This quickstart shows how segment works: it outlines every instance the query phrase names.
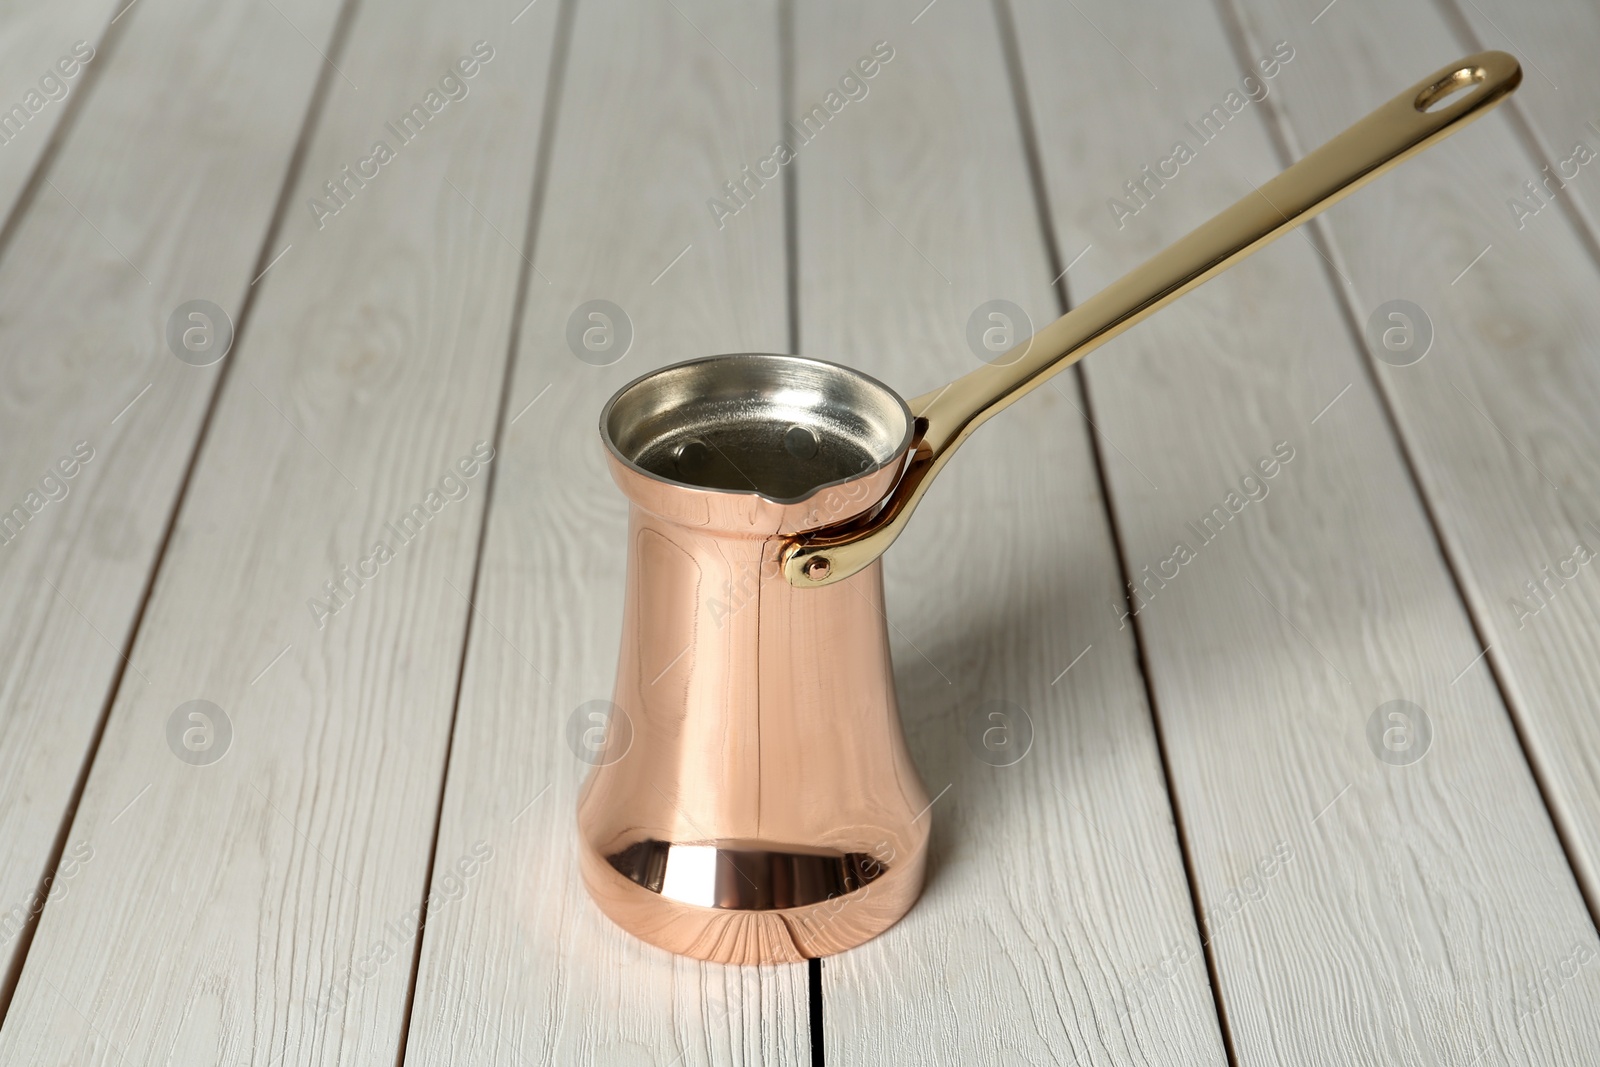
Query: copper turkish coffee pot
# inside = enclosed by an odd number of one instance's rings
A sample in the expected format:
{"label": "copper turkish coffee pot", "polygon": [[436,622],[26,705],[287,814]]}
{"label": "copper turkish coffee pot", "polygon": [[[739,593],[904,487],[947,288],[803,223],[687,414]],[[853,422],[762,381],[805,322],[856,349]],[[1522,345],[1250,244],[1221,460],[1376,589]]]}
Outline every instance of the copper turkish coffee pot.
{"label": "copper turkish coffee pot", "polygon": [[790,355],[746,354],[702,358],[653,371],[620,389],[600,415],[611,475],[631,502],[625,611],[612,721],[578,804],[581,867],[588,890],[603,911],[631,934],[674,952],[726,964],[796,961],[849,949],[884,931],[908,911],[923,887],[931,801],[908,752],[899,720],[886,627],[880,557],[900,532],[932,479],[978,425],[1100,345],[1501,102],[1522,79],[1514,57],[1495,50],[1464,58],[1414,86],[996,361],[909,403],[882,383],[841,365]]}

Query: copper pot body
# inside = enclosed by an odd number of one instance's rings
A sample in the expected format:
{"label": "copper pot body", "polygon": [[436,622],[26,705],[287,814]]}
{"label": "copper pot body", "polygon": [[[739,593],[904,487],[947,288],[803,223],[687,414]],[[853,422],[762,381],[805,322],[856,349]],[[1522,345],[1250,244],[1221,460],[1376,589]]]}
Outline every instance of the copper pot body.
{"label": "copper pot body", "polygon": [[831,487],[795,505],[662,481],[608,455],[612,476],[631,502],[624,619],[612,718],[578,804],[582,874],[593,899],[612,920],[641,939],[679,954],[722,963],[758,964],[797,961],[849,949],[885,930],[910,909],[923,885],[928,837],[928,795],[905,746],[895,693],[879,564],[823,589],[796,589],[783,579],[778,555],[787,535],[859,514],[881,500],[898,473],[892,465]]}

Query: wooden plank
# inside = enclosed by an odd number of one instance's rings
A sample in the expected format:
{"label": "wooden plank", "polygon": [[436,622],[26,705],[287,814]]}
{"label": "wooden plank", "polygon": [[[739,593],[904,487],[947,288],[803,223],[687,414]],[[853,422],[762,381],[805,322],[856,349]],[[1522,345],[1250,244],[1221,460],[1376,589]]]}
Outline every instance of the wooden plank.
{"label": "wooden plank", "polygon": [[[1376,365],[1377,376],[1394,411],[1498,676],[1510,701],[1593,912],[1600,903],[1600,726],[1594,714],[1600,693],[1600,568],[1588,565],[1600,551],[1600,309],[1592,298],[1598,280],[1595,261],[1561,209],[1549,204],[1522,224],[1504,204],[1522,181],[1540,180],[1540,161],[1523,151],[1511,123],[1499,122],[1425,160],[1410,181],[1391,183],[1373,209],[1332,218],[1332,253],[1352,283],[1346,297],[1360,320],[1388,298],[1403,297],[1425,309],[1434,330],[1433,352],[1413,366]],[[1433,10],[1419,6],[1371,20],[1337,20],[1327,26],[1329,52],[1286,84],[1285,105],[1291,137],[1315,139],[1334,122],[1326,107],[1311,101],[1303,86],[1341,56],[1372,49],[1371,63],[1399,69],[1397,50],[1376,48],[1383,34],[1400,34],[1432,62],[1444,63],[1458,46]],[[1516,37],[1531,49],[1522,89],[1528,115],[1559,145],[1585,133],[1561,133],[1596,97],[1592,73],[1574,69],[1571,44],[1553,45],[1562,32],[1548,5],[1529,5]],[[1579,198],[1600,173],[1600,161],[1584,169],[1558,197]],[[1262,10],[1253,17],[1268,24],[1291,17],[1280,10]],[[1592,12],[1570,24],[1577,38]],[[1588,130],[1587,145],[1600,151],[1600,137]],[[1446,183],[1443,193],[1427,190],[1429,181]],[[1560,94],[1544,81],[1556,76]]]}
{"label": "wooden plank", "polygon": [[[934,801],[929,886],[908,918],[873,942],[822,964],[827,1060],[846,1063],[1222,1063],[1223,1046],[1204,967],[1189,968],[1170,982],[1151,975],[1166,954],[1199,955],[1199,940],[1130,629],[1117,630],[1106,606],[1119,593],[1118,569],[1076,382],[1070,376],[1009,410],[971,441],[884,562],[900,701],[911,747]],[[985,3],[945,0],[911,23],[917,7],[897,9],[892,18],[847,4],[797,5],[795,114],[804,114],[881,40],[894,54],[855,100],[797,152],[800,350],[858,366],[912,397],[979,365],[967,333],[976,308],[993,299],[1010,300],[1039,325],[1059,312],[1042,235],[994,10]],[[972,729],[995,699],[1015,704],[1009,744],[1032,743],[1020,761],[970,745]]]}
{"label": "wooden plank", "polygon": [[[129,13],[118,25],[122,47],[97,54],[102,80],[55,156],[0,258],[0,344],[9,358],[0,386],[0,452],[6,460],[0,535],[0,725],[0,1016],[44,896],[70,891],[78,866],[56,862],[91,844],[80,837],[59,840],[112,688],[120,674],[142,689],[145,678],[122,659],[222,365],[196,367],[176,359],[165,338],[166,322],[185,301],[207,298],[240,317],[323,61],[286,19],[326,46],[337,15],[332,4],[304,0],[281,7],[182,4]],[[42,112],[23,134],[29,140],[47,137]],[[0,161],[29,149],[21,138],[0,147]],[[0,199],[5,195],[11,162],[0,162]],[[71,9],[56,33],[75,33]]]}
{"label": "wooden plank", "polygon": [[[491,439],[502,386],[557,6],[533,7],[513,26],[503,4],[361,4],[315,133],[296,181],[284,238],[294,249],[264,277],[132,651],[132,670],[119,692],[70,837],[95,849],[68,892],[45,909],[0,1045],[0,1062],[396,1063],[401,1043],[460,658],[484,495],[480,442]],[[382,140],[394,157],[345,187],[346,204],[320,228],[309,203]],[[345,583],[336,615],[312,610],[334,581]],[[189,718],[192,700],[212,701],[211,724]],[[392,130],[417,105],[410,136]],[[232,68],[238,57],[220,50],[214,62]],[[465,55],[469,78],[450,73]]]}
{"label": "wooden plank", "polygon": [[[1582,0],[1545,0],[1514,2],[1506,0],[1472,0],[1459,4],[1442,0],[1439,9],[1468,49],[1498,48],[1518,55],[1526,76],[1510,105],[1541,153],[1521,169],[1514,186],[1498,190],[1506,220],[1520,235],[1529,227],[1561,227],[1563,209],[1576,212],[1588,226],[1591,242],[1600,231],[1600,133],[1600,86],[1593,73],[1594,42],[1600,39],[1600,10]],[[1404,12],[1408,27],[1415,17],[1426,40],[1438,37],[1431,12]]]}
{"label": "wooden plank", "polygon": [[[1600,1019],[1593,1011],[1600,945],[1479,647],[1356,347],[1328,291],[1324,262],[1302,236],[1291,236],[1090,358],[1086,371],[1098,423],[1125,455],[1109,462],[1118,533],[1131,571],[1143,582],[1137,618],[1238,1063],[1581,1063],[1600,1045]],[[1365,8],[1336,35],[1338,6],[1311,29],[1312,9],[1270,20],[1237,57],[1213,11],[1172,8],[1157,22],[1110,0],[1083,0],[1067,10],[1033,1],[1018,4],[1019,31],[1062,248],[1094,247],[1071,274],[1073,290],[1091,293],[1280,169],[1249,93],[1298,109],[1314,97],[1324,121],[1298,153],[1445,61]],[[1392,268],[1412,279],[1439,279],[1433,255],[1470,244],[1471,212],[1455,192],[1503,159],[1483,156],[1496,116],[1331,213],[1336,227],[1358,217],[1393,233]],[[1458,215],[1451,233],[1388,201],[1399,190],[1425,191]],[[1180,138],[1191,150],[1137,200],[1125,186],[1171,157]],[[1419,705],[1432,727],[1388,718],[1394,699]],[[1216,105],[1227,115],[1206,138],[1188,127]],[[1286,41],[1269,83],[1253,65]],[[1216,506],[1215,531],[1195,532]]]}
{"label": "wooden plank", "polygon": [[[1525,151],[1508,122],[1426,161],[1414,180],[1385,190],[1381,208],[1333,220],[1331,251],[1352,282],[1346,293],[1357,314],[1400,291],[1427,310],[1434,332],[1434,355],[1410,367],[1377,366],[1378,377],[1393,407],[1494,666],[1511,703],[1593,913],[1600,902],[1600,772],[1590,756],[1600,744],[1593,708],[1600,695],[1600,671],[1591,652],[1600,642],[1600,587],[1584,560],[1600,550],[1600,433],[1593,414],[1600,408],[1600,310],[1589,297],[1597,281],[1590,236],[1574,233],[1567,217],[1549,205],[1522,226],[1503,202],[1519,181],[1539,178],[1539,161]],[[1519,99],[1538,125],[1564,124],[1595,98],[1592,78],[1574,68],[1570,44],[1552,44],[1562,32],[1581,34],[1592,13],[1563,31],[1548,5],[1533,5],[1517,39],[1533,46]],[[1330,56],[1368,49],[1381,33],[1402,33],[1428,56],[1449,57],[1453,43],[1443,17],[1421,8],[1389,13],[1371,25],[1330,27]],[[1321,130],[1328,118],[1288,82],[1286,135]],[[1550,76],[1560,76],[1574,102],[1553,108]],[[1448,195],[1431,197],[1420,189],[1426,181],[1448,181]],[[1403,247],[1388,218],[1413,220]],[[1559,196],[1580,195],[1586,170]],[[1373,51],[1374,62],[1398,63],[1392,51]],[[1260,12],[1259,19],[1283,19],[1283,12]]]}
{"label": "wooden plank", "polygon": [[106,29],[124,5],[109,6],[105,0],[66,0],[46,5],[26,0],[0,1],[0,222],[11,213],[62,120],[83,103],[81,97],[108,59]]}
{"label": "wooden plank", "polygon": [[[636,940],[606,919],[586,896],[577,867],[574,804],[588,767],[568,745],[569,723],[583,704],[611,698],[621,621],[628,509],[605,469],[595,419],[610,393],[651,367],[717,351],[783,351],[787,334],[782,190],[773,184],[721,228],[705,205],[741,167],[767,154],[780,126],[777,5],[702,0],[641,8],[621,0],[580,4],[566,72],[513,382],[480,579],[436,858],[440,871],[484,841],[495,853],[463,898],[427,926],[407,1063],[798,1064],[810,1063],[806,967],[733,968],[679,958]],[[635,332],[626,356],[604,367],[579,360],[567,346],[568,323],[581,303],[605,299],[623,308]]]}

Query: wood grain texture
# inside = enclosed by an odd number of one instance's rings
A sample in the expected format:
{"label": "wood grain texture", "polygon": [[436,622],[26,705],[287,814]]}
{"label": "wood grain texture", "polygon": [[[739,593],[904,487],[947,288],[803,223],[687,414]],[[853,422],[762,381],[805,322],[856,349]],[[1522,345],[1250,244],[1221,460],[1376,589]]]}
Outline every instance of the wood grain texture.
{"label": "wood grain texture", "polygon": [[[146,677],[121,659],[220,368],[185,365],[167,349],[166,320],[185,300],[207,298],[239,316],[323,61],[287,24],[286,15],[326,45],[336,12],[328,3],[298,2],[283,7],[170,4],[130,13],[118,24],[122,47],[91,61],[105,64],[96,90],[61,146],[0,260],[0,451],[6,460],[0,494],[0,697],[0,976],[9,973],[24,945],[74,789],[118,674],[143,689]],[[73,32],[74,8],[66,7],[48,33],[28,22],[28,34],[48,38]],[[68,865],[53,893],[68,892],[77,866]],[[0,161],[27,147],[20,140],[0,147]],[[42,112],[24,135],[46,137]],[[0,199],[9,173],[0,162]],[[65,854],[88,842],[73,837]]]}
{"label": "wood grain texture", "polygon": [[[983,430],[944,475],[884,564],[902,718],[934,806],[929,880],[923,898],[903,921],[875,941],[822,964],[828,1062],[901,1064],[1222,1063],[1225,1057],[1206,972],[1195,966],[1169,981],[1152,975],[1163,955],[1199,953],[1199,942],[1132,638],[1105,606],[1118,595],[1117,565],[1076,382],[1071,376],[1021,402]],[[1058,312],[994,10],[986,3],[944,0],[911,24],[920,4],[870,15],[853,5],[796,5],[794,113],[803,115],[881,40],[894,56],[798,155],[801,352],[859,367],[913,397],[979,365],[968,339],[968,321],[986,300],[1009,299],[1040,325]],[[1010,720],[988,718],[990,700],[1011,702]]]}
{"label": "wood grain texture", "polygon": [[60,3],[42,4],[26,0],[7,0],[0,4],[0,222],[11,213],[63,117],[83,102],[77,98],[109,58],[104,54],[106,29],[126,1],[109,3],[104,0],[70,0]]}
{"label": "wood grain texture", "polygon": [[[1600,307],[1593,298],[1600,274],[1564,212],[1549,204],[1520,228],[1505,203],[1521,182],[1540,176],[1540,161],[1524,152],[1509,122],[1497,121],[1422,161],[1410,180],[1386,184],[1372,210],[1330,218],[1331,253],[1352,283],[1347,292],[1358,316],[1398,295],[1415,302],[1429,315],[1434,332],[1433,352],[1412,367],[1376,366],[1484,638],[1510,700],[1593,909],[1600,900],[1600,724],[1595,714],[1600,695],[1600,575],[1600,424]],[[1335,120],[1303,90],[1308,79],[1325,77],[1339,56],[1372,52],[1369,62],[1399,68],[1401,52],[1415,50],[1441,64],[1456,46],[1443,20],[1428,7],[1419,7],[1331,26],[1327,56],[1286,83],[1284,110],[1290,138],[1319,139]],[[1591,72],[1576,76],[1571,44],[1558,45],[1561,5],[1529,5],[1517,25],[1518,41],[1530,48],[1521,96],[1537,126],[1563,129],[1598,96]],[[1574,200],[1600,173],[1598,160],[1558,195]],[[1266,8],[1251,11],[1251,27],[1272,25],[1288,15]],[[1592,12],[1569,23],[1576,41],[1595,18]],[[1558,79],[1563,93],[1552,90],[1534,64]],[[1587,143],[1600,152],[1600,137],[1588,130]],[[1409,41],[1406,49],[1388,47],[1389,40]]]}
{"label": "wood grain texture", "polygon": [[[130,672],[117,696],[71,835],[95,850],[65,894],[46,908],[0,1042],[0,1063],[395,1063],[404,1031],[418,910],[423,901],[462,643],[484,491],[485,472],[458,473],[458,462],[493,433],[522,258],[504,235],[524,232],[556,5],[532,9],[514,26],[500,5],[366,4],[359,10],[301,171],[283,237],[295,248],[264,277],[130,657],[143,676]],[[179,709],[195,698],[215,702],[232,723],[222,761],[198,767],[180,760],[171,733],[191,726]],[[319,230],[308,201],[381,138],[396,154]],[[383,540],[392,546],[374,575],[347,581],[343,607],[319,629],[308,603]],[[435,109],[426,95],[481,38],[496,50],[463,97]],[[269,5],[252,43],[280,65],[316,49],[271,20],[283,20]],[[163,233],[124,250],[146,263],[187,250]],[[387,127],[417,102],[434,111],[405,145]],[[421,532],[401,538],[388,527],[417,507]],[[213,135],[252,138],[256,133],[223,125]]]}
{"label": "wood grain texture", "polygon": [[[1236,1054],[1239,1063],[1584,1063],[1598,1046],[1596,935],[1472,630],[1353,340],[1329,291],[1324,263],[1303,236],[1291,236],[1091,357],[1086,370],[1098,424],[1122,451],[1109,465],[1118,529],[1131,570],[1141,582],[1139,627]],[[1251,34],[1247,61],[1233,56],[1215,12],[1172,7],[1159,22],[1105,0],[1063,9],[1030,0],[1016,7],[1061,246],[1093,249],[1070,275],[1073,290],[1091,293],[1280,169],[1242,79],[1282,39],[1295,54],[1267,85],[1270,100],[1325,116],[1298,155],[1446,60],[1383,28],[1371,10],[1334,10],[1311,29],[1312,7]],[[1471,186],[1493,118],[1330,213],[1335,228],[1355,220],[1393,235],[1391,268],[1411,279],[1438,277],[1429,257],[1463,249],[1473,210],[1456,188]],[[1424,192],[1459,218],[1453,233],[1385,200],[1399,188]],[[1433,727],[1425,750],[1413,715],[1409,734],[1379,709],[1396,698],[1421,706]],[[1125,185],[1172,156],[1179,139],[1193,152],[1137,199]],[[1226,115],[1205,139],[1186,127],[1216,106]],[[1281,441],[1294,458],[1256,473]],[[1209,535],[1195,526],[1213,507],[1224,508]],[[1375,713],[1380,743],[1368,742]]]}
{"label": "wood grain texture", "polygon": [[[1504,201],[1520,182],[1539,177],[1540,160],[1524,151],[1510,122],[1499,122],[1424,162],[1412,181],[1390,185],[1372,211],[1330,220],[1330,252],[1351,281],[1347,294],[1358,314],[1399,292],[1421,305],[1433,321],[1434,349],[1420,364],[1397,368],[1375,365],[1488,648],[1518,720],[1593,911],[1600,899],[1600,734],[1593,711],[1600,696],[1600,580],[1588,562],[1600,548],[1600,433],[1593,416],[1600,399],[1600,310],[1591,297],[1600,275],[1566,215],[1549,205],[1520,228]],[[1564,32],[1581,39],[1594,13],[1564,21],[1562,4],[1529,5],[1514,30],[1530,49],[1519,104],[1547,131],[1576,118],[1596,97],[1592,76],[1576,67],[1572,44],[1553,41]],[[1328,57],[1371,51],[1371,62],[1400,63],[1400,48],[1377,49],[1375,42],[1403,38],[1426,56],[1449,56],[1453,44],[1445,20],[1428,7],[1334,27]],[[1285,134],[1291,142],[1320,135],[1330,119],[1291,81],[1284,99]],[[1247,13],[1253,32],[1285,14],[1264,8]],[[1559,78],[1571,99],[1554,108],[1552,76]],[[1557,196],[1578,199],[1587,170]],[[1322,76],[1327,67],[1310,63],[1301,78]],[[1422,191],[1430,181],[1449,186],[1437,197]]]}
{"label": "wood grain texture", "polygon": [[[780,126],[776,5],[700,0],[641,8],[620,0],[580,4],[565,74],[515,371],[478,592],[436,857],[440,872],[483,841],[495,856],[426,930],[407,1063],[809,1064],[810,1052],[806,966],[735,968],[677,957],[636,940],[606,919],[587,897],[577,866],[574,804],[588,765],[576,757],[574,719],[586,702],[611,699],[618,655],[627,533],[627,503],[607,475],[595,419],[612,391],[653,367],[719,351],[783,351],[787,332],[782,189],[775,183],[754,193],[751,205],[719,227],[705,203],[769,150]],[[613,301],[632,321],[632,348],[609,366],[591,366],[569,350],[568,323],[581,304],[598,299]]]}

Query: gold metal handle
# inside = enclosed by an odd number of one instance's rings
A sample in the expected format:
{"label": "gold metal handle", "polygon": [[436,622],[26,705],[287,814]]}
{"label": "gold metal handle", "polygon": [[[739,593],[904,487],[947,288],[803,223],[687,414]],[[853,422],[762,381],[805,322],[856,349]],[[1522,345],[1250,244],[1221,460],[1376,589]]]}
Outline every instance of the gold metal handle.
{"label": "gold metal handle", "polygon": [[1467,57],[1440,70],[1382,106],[1245,197],[1007,353],[1003,360],[984,366],[909,404],[916,420],[915,436],[902,476],[878,509],[860,518],[798,536],[781,553],[785,578],[795,586],[816,587],[849,577],[879,558],[900,533],[933,478],[972,432],[993,415],[1101,345],[1397,165],[1489,111],[1517,87],[1522,75],[1516,59],[1502,51],[1489,51]]}

